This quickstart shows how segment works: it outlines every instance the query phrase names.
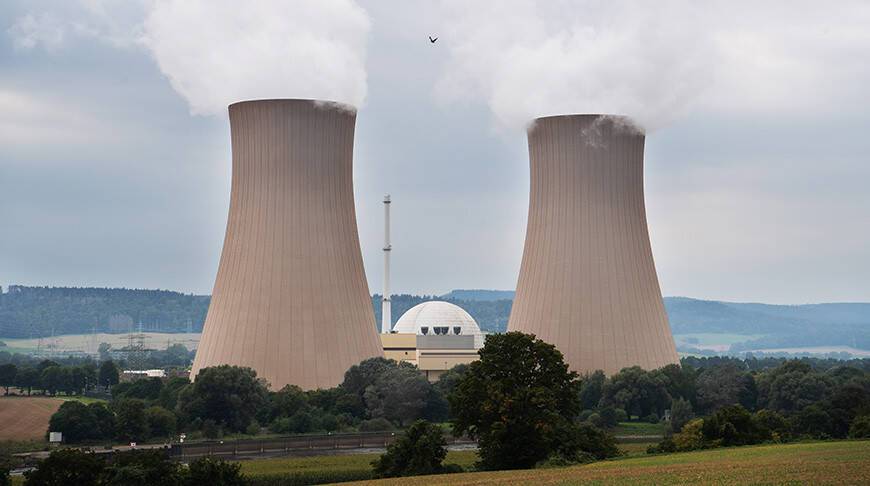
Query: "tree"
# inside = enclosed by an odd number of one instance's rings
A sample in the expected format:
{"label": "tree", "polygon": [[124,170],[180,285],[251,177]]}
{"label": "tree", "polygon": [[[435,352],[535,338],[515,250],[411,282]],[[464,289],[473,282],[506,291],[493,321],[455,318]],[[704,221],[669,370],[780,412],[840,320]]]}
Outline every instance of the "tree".
{"label": "tree", "polygon": [[720,409],[710,416],[704,419],[702,430],[705,440],[714,444],[720,444],[726,446],[733,446],[755,444],[771,438],[769,432],[761,429],[748,411],[740,405],[732,405]]}
{"label": "tree", "polygon": [[480,359],[470,364],[468,370],[449,398],[452,413],[454,434],[466,433],[473,438],[479,438],[480,467],[487,469],[507,469],[528,468],[559,450],[561,444],[574,425],[573,420],[580,410],[579,392],[580,384],[576,373],[569,370],[560,352],[553,346],[533,336],[517,332],[486,336],[485,346],[479,351]]}
{"label": "tree", "polygon": [[103,485],[108,486],[182,486],[186,484],[187,476],[179,463],[169,460],[164,450],[133,450],[114,454],[111,467],[106,470]]}
{"label": "tree", "polygon": [[100,435],[101,424],[97,422],[92,410],[86,405],[78,401],[73,400],[64,402],[52,416],[49,421],[49,431],[54,432],[62,432],[65,441],[71,443],[76,443],[104,438]]}
{"label": "tree", "polygon": [[682,398],[688,401],[694,406],[696,403],[697,397],[696,382],[698,373],[693,367],[686,365],[669,364],[661,368],[659,372],[667,378],[667,383],[666,385],[668,393],[673,399]]}
{"label": "tree", "polygon": [[667,391],[667,378],[660,373],[646,371],[637,366],[625,368],[613,376],[603,387],[601,405],[622,408],[627,414],[642,417],[646,417],[654,413],[660,416],[671,403],[671,398]]}
{"label": "tree", "polygon": [[188,378],[180,377],[171,377],[163,385],[160,391],[157,402],[161,406],[169,410],[175,410],[177,403],[179,394],[183,388],[190,385],[190,381]]}
{"label": "tree", "polygon": [[35,469],[24,473],[26,486],[67,486],[71,485],[84,486],[97,486],[101,484],[100,479],[105,467],[104,461],[95,454],[86,452],[76,449],[61,449],[52,452],[49,457],[38,463]]}
{"label": "tree", "polygon": [[594,372],[586,375],[581,379],[580,397],[582,409],[587,410],[595,409],[598,407],[603,395],[603,390],[606,380],[605,373],[599,369]]}
{"label": "tree", "polygon": [[366,390],[369,386],[373,385],[376,379],[386,371],[398,367],[398,363],[396,361],[378,357],[365,360],[356,365],[352,366],[344,375],[344,379],[340,387],[345,393],[358,396],[361,403]]}
{"label": "tree", "polygon": [[266,381],[257,378],[256,372],[250,368],[225,365],[201,369],[192,386],[184,388],[180,394],[178,407],[188,420],[194,417],[204,421],[210,419],[223,428],[238,432],[244,431],[255,417],[259,409],[266,405],[268,395]]}
{"label": "tree", "polygon": [[144,414],[146,419],[148,428],[151,436],[156,437],[169,437],[175,434],[177,425],[176,416],[171,412],[160,406],[152,406],[144,410]]}
{"label": "tree", "polygon": [[442,469],[442,463],[447,454],[446,443],[440,427],[420,419],[413,424],[394,443],[389,445],[386,452],[376,460],[372,462],[375,476],[380,478],[387,477],[412,476],[439,473]]}
{"label": "tree", "polygon": [[151,378],[143,378],[128,382],[121,383],[112,387],[112,395],[114,399],[127,398],[136,398],[149,401],[153,401],[158,399],[162,390],[163,384],[163,380],[157,377]]}
{"label": "tree", "polygon": [[701,411],[711,412],[726,406],[739,404],[750,409],[755,407],[755,382],[750,374],[732,363],[726,363],[708,368],[701,372],[696,381],[698,406]]}
{"label": "tree", "polygon": [[678,398],[673,401],[671,407],[670,423],[671,431],[675,432],[675,433],[680,431],[684,425],[694,418],[693,410],[690,402],[683,398]]}
{"label": "tree", "polygon": [[307,397],[301,388],[295,385],[287,385],[277,392],[270,394],[270,411],[268,420],[271,421],[278,417],[290,417],[308,407]]}
{"label": "tree", "polygon": [[855,439],[863,439],[870,438],[870,415],[867,415],[855,418],[850,427],[849,433],[849,437]]}
{"label": "tree", "polygon": [[15,386],[22,390],[27,390],[27,394],[30,395],[33,388],[38,387],[40,383],[40,373],[35,367],[23,367],[17,370]]}
{"label": "tree", "polygon": [[9,396],[9,389],[16,384],[17,369],[16,365],[10,363],[6,364],[0,365],[0,386],[5,387],[5,394]]}
{"label": "tree", "polygon": [[194,460],[190,463],[187,484],[191,486],[207,485],[216,486],[244,486],[248,483],[240,472],[241,464],[237,462],[228,462],[221,459],[216,459],[209,457],[205,457]]}
{"label": "tree", "polygon": [[56,394],[59,389],[63,388],[64,384],[64,373],[62,367],[58,365],[52,365],[44,368],[41,373],[40,379],[41,387],[51,395]]}
{"label": "tree", "polygon": [[368,386],[364,394],[365,403],[372,418],[383,417],[401,426],[422,417],[427,405],[427,400],[431,385],[423,374],[414,366],[407,363],[401,363],[398,367],[386,369],[375,379],[373,384]]}
{"label": "tree", "polygon": [[146,405],[144,401],[139,399],[125,398],[112,403],[116,416],[116,437],[120,440],[126,442],[144,441],[150,436],[150,432],[147,418],[145,413]]}
{"label": "tree", "polygon": [[98,381],[100,385],[104,387],[107,392],[110,387],[118,384],[120,373],[116,364],[110,360],[102,362],[99,369],[98,376]]}

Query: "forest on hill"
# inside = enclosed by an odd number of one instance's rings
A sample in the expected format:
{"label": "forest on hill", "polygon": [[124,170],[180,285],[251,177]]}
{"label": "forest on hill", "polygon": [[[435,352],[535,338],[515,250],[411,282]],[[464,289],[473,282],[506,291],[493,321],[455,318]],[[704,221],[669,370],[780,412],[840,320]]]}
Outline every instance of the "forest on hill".
{"label": "forest on hill", "polygon": [[[5,293],[0,292],[0,337],[17,338],[96,332],[125,333],[142,325],[143,330],[169,332],[200,331],[204,322],[210,297],[162,290],[10,286]],[[870,303],[840,303],[797,305],[774,305],[755,303],[736,303],[666,296],[664,303],[674,335],[713,334],[745,336],[731,345],[731,352],[794,347],[821,346],[846,346],[870,351]],[[467,290],[457,289],[441,296],[400,294],[392,296],[392,320],[394,324],[405,311],[420,303],[431,300],[441,300],[453,303],[465,309],[488,332],[500,332],[506,329],[514,292],[482,289]],[[374,294],[372,301],[376,322],[381,322],[381,295]]]}

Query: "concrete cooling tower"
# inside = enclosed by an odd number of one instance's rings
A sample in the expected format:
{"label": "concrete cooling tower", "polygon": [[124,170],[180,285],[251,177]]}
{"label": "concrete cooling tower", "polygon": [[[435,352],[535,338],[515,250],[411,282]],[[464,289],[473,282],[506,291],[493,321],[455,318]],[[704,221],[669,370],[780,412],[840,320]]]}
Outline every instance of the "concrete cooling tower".
{"label": "concrete cooling tower", "polygon": [[531,175],[530,203],[526,239],[516,295],[508,325],[509,330],[531,333],[560,349],[572,369],[581,373],[600,369],[609,375],[635,364],[649,370],[679,361],[665,311],[650,246],[644,205],[643,172],[644,135],[627,118],[595,115],[570,115],[538,118],[528,132]]}
{"label": "concrete cooling tower", "polygon": [[226,364],[252,367],[277,390],[290,383],[309,390],[339,385],[347,368],[365,359],[383,356],[363,266],[355,216],[352,181],[352,157],[356,114],[352,107],[310,100],[267,100],[235,103],[229,107],[232,143],[232,183],[227,231],[212,298],[192,370],[192,376],[205,367]]}

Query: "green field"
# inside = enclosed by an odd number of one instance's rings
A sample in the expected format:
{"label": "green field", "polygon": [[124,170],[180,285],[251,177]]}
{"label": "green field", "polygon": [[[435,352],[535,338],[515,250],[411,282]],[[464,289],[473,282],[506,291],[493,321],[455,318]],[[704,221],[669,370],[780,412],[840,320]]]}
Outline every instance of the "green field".
{"label": "green field", "polygon": [[770,445],[722,449],[655,456],[632,457],[567,468],[469,473],[373,481],[364,484],[403,485],[482,485],[495,484],[518,485],[533,484],[564,485],[662,485],[695,484],[735,485],[752,484],[870,484],[870,441],[838,441],[779,445]]}

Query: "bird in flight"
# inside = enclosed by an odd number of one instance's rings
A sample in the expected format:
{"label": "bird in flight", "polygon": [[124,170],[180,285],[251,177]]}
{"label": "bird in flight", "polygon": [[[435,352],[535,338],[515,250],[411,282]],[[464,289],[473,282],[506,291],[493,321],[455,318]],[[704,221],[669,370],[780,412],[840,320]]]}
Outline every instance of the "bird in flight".
{"label": "bird in flight", "polygon": [[434,43],[433,44],[439,39],[437,37],[433,38],[434,37],[429,36],[430,43]]}

